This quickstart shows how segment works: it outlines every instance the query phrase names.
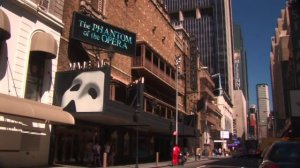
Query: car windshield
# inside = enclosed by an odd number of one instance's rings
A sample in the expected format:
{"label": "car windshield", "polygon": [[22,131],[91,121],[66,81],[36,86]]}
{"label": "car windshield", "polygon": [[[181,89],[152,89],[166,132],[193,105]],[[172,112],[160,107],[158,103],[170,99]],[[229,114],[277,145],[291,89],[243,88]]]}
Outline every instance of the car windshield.
{"label": "car windshield", "polygon": [[299,163],[300,161],[300,143],[292,142],[284,142],[282,143],[278,143],[274,144],[274,145],[269,152],[268,159],[274,162],[284,162]]}

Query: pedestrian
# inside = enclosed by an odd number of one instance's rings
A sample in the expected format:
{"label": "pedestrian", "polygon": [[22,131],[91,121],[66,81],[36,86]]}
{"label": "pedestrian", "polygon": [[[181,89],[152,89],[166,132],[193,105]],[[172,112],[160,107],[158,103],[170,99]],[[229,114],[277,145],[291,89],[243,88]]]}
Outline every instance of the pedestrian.
{"label": "pedestrian", "polygon": [[111,150],[111,146],[110,142],[109,142],[105,144],[105,153],[107,153],[107,164],[110,165],[112,164],[112,159]]}
{"label": "pedestrian", "polygon": [[84,161],[88,163],[88,164],[92,164],[93,160],[93,144],[91,139],[87,144],[86,142],[85,151]]}
{"label": "pedestrian", "polygon": [[220,147],[218,150],[218,154],[221,155],[222,155],[222,149]]}
{"label": "pedestrian", "polygon": [[101,151],[101,147],[98,142],[96,142],[93,147],[93,159],[94,165],[102,166],[101,165],[101,157],[100,153]]}
{"label": "pedestrian", "polygon": [[201,148],[197,148],[196,151],[197,158],[200,160],[201,156]]}

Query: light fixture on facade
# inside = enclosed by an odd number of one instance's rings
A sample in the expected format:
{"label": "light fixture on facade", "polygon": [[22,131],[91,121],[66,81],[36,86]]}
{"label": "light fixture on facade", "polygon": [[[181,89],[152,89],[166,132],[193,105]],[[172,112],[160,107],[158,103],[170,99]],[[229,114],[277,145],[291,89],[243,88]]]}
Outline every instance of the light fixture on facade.
{"label": "light fixture on facade", "polygon": [[167,37],[163,36],[162,41],[164,43],[166,38]]}
{"label": "light fixture on facade", "polygon": [[152,31],[154,34],[157,28],[157,26],[153,26]]}

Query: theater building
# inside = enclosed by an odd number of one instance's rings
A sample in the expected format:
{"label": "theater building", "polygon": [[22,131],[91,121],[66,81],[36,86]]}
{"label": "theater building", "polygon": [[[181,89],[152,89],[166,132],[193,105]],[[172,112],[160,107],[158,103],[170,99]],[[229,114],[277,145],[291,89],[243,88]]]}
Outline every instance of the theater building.
{"label": "theater building", "polygon": [[48,165],[50,139],[53,125],[73,125],[75,121],[73,116],[59,107],[52,105],[53,99],[54,81],[57,68],[58,54],[58,47],[60,43],[60,33],[63,27],[62,18],[62,12],[63,0],[41,1],[18,0],[14,1],[1,1],[0,4],[0,140],[0,167],[38,167]]}
{"label": "theater building", "polygon": [[[171,160],[171,150],[175,143],[174,137],[176,112],[176,89],[178,93],[178,133],[179,145],[193,154],[200,141],[199,137],[198,116],[195,109],[195,99],[187,94],[191,89],[189,36],[182,28],[172,25],[161,1],[157,0],[137,1],[131,0],[127,1],[113,0],[74,0],[65,2],[63,10],[63,19],[64,27],[60,38],[58,59],[54,93],[54,104],[60,106],[74,116],[76,125],[63,126],[59,125],[54,127],[51,140],[50,163],[89,164],[87,145],[91,143],[99,142],[102,148],[102,154],[105,144],[111,144],[110,153],[108,157],[110,164],[134,163],[138,157],[138,162],[154,161],[157,153],[160,160]],[[181,61],[177,69],[175,65],[175,59],[180,57]],[[178,85],[176,85],[176,68],[178,72]]]}

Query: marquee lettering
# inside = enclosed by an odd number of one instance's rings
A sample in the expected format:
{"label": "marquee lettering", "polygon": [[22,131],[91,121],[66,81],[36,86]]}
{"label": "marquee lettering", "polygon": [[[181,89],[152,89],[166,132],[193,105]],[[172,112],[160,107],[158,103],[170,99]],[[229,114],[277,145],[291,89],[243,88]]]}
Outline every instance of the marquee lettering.
{"label": "marquee lettering", "polygon": [[99,25],[95,23],[90,24],[83,20],[79,20],[79,27],[83,28],[82,35],[84,36],[100,42],[102,42],[124,49],[128,49],[128,44],[133,44],[132,37],[117,31],[110,28],[107,28],[103,26]]}

